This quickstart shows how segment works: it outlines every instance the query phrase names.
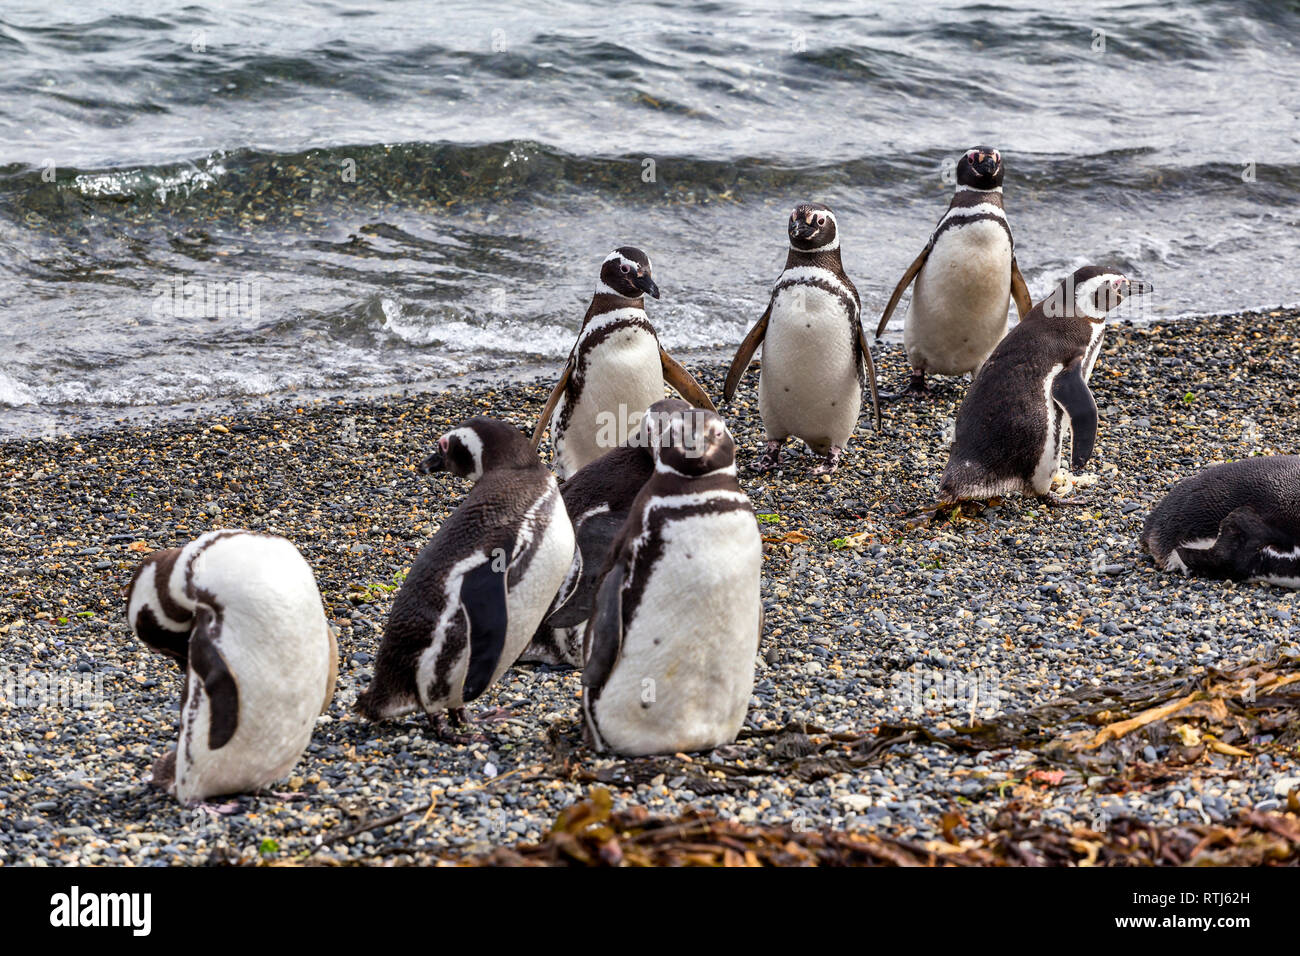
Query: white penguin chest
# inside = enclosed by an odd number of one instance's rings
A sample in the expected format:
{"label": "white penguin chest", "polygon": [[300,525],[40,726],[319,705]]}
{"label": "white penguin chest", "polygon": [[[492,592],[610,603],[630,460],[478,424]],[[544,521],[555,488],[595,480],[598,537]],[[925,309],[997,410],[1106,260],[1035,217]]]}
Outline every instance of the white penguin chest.
{"label": "white penguin chest", "polygon": [[855,428],[862,401],[853,325],[842,298],[813,285],[793,285],[776,293],[763,348],[759,387],[760,409],[769,438],[777,441],[793,434],[823,453],[831,445],[844,447]]}
{"label": "white penguin chest", "polygon": [[[553,486],[546,496],[526,516],[518,547],[534,546],[534,550],[527,568],[507,593],[508,629],[505,648],[492,679],[497,680],[521,654],[535,632],[557,591],[569,573],[575,549],[575,534],[568,514],[557,488]],[[538,530],[544,523],[544,530]]]}
{"label": "white penguin chest", "polygon": [[647,330],[634,326],[620,326],[591,348],[586,356],[582,391],[577,400],[574,415],[591,415],[603,410],[616,410],[619,405],[640,406],[640,412],[663,396],[664,387],[658,341]]}
{"label": "white penguin chest", "polygon": [[578,343],[580,368],[577,382],[557,405],[552,420],[552,432],[558,475],[565,479],[606,452],[624,443],[635,430],[646,408],[664,396],[664,382],[657,338],[648,328],[625,321],[634,316],[644,319],[644,314],[635,310],[621,310],[628,315],[613,314],[594,321],[584,332]]}
{"label": "white penguin chest", "polygon": [[733,740],[742,723],[752,689],[754,659],[759,642],[761,543],[752,513],[745,508],[669,521],[661,528],[662,552],[650,572],[636,608],[626,626],[619,658],[595,704],[600,733],[609,745],[623,754],[642,754],[706,749]]}
{"label": "white penguin chest", "polygon": [[905,346],[915,366],[943,374],[959,374],[977,369],[1007,332],[1010,295],[1011,242],[1001,221],[980,220],[949,228],[940,235],[917,278],[905,328]]}

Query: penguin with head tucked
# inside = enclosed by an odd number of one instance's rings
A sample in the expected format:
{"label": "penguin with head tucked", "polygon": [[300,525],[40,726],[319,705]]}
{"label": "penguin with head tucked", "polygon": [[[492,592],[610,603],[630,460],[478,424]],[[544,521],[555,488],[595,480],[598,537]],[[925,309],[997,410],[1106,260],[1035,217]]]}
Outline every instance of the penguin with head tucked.
{"label": "penguin with head tucked", "polygon": [[[574,528],[577,546],[571,571],[537,633],[519,660],[575,667],[582,667],[582,640],[595,599],[596,589],[611,547],[627,519],[634,500],[654,472],[654,460],[644,428],[639,427],[626,444],[589,463],[561,486],[561,493]],[[657,420],[674,412],[685,413],[692,407],[681,399],[661,399],[647,410]]]}
{"label": "penguin with head tucked", "polygon": [[839,227],[833,211],[820,203],[802,203],[794,209],[787,224],[789,247],[785,268],[772,289],[766,310],[744,339],[729,369],[723,399],[730,401],[758,346],[763,347],[759,386],[759,405],[768,443],[753,468],[766,472],[779,466],[783,445],[791,435],[800,438],[822,458],[813,473],[827,475],[837,470],[843,452],[857,424],[863,390],[869,381],[878,431],[881,425],[873,359],[861,325],[859,295],[842,268]]}
{"label": "penguin with head tucked", "polygon": [[355,710],[372,722],[420,710],[429,715],[439,735],[446,735],[444,712],[459,723],[466,703],[477,698],[513,664],[528,643],[566,577],[574,557],[574,534],[555,480],[516,428],[492,418],[474,417],[442,436],[433,454],[420,465],[424,473],[445,471],[476,482],[467,496],[420,553],[395,597],[379,650],[371,686],[356,699]]}
{"label": "penguin with head tucked", "polygon": [[1237,581],[1255,580],[1290,588],[1300,588],[1300,456],[1259,456],[1214,466],[1179,482],[1151,512],[1141,533],[1141,544],[1161,569]]}
{"label": "penguin with head tucked", "polygon": [[1151,291],[1149,285],[1106,268],[1091,266],[1079,269],[1038,305],[1000,342],[969,389],[958,412],[954,439],[940,485],[940,501],[951,502],[1019,493],[1047,498],[1058,466],[1064,434],[1062,419],[1068,414],[1073,438],[1072,469],[1080,472],[1092,454],[1097,430],[1097,410],[1088,383],[1101,344],[1107,313],[1127,297]]}
{"label": "penguin with head tucked", "polygon": [[183,547],[156,552],[139,565],[130,584],[127,613],[133,631],[148,647],[171,658],[184,673],[178,746],[155,762],[152,782],[187,805],[213,796],[258,790],[287,775],[309,743],[316,717],[324,712],[333,696],[338,654],[312,571],[296,548],[283,538],[232,529],[208,532]]}
{"label": "penguin with head tucked", "polygon": [[882,335],[905,289],[916,280],[904,328],[904,347],[912,368],[908,393],[925,394],[925,374],[959,375],[969,372],[974,377],[1007,330],[1009,298],[1014,298],[1021,320],[1033,306],[1014,254],[1014,243],[1003,205],[1003,162],[999,151],[980,145],[963,154],[956,166],[956,189],[948,208],[922,251],[905,272],[890,297],[878,325],[876,336]]}
{"label": "penguin with head tucked", "polygon": [[690,374],[663,349],[644,309],[644,295],[659,296],[648,256],[636,247],[624,246],[614,250],[603,262],[597,286],[567,363],[540,416],[532,438],[532,447],[536,450],[547,427],[551,428],[555,472],[563,481],[606,452],[619,446],[627,431],[652,403],[664,397],[665,382],[693,405],[713,410],[711,400]]}
{"label": "penguin with head tucked", "polygon": [[639,493],[608,556],[584,639],[583,704],[587,739],[595,749],[633,756],[709,749],[733,741],[742,725],[752,690],[754,667],[762,626],[760,595],[761,542],[750,501],[737,484],[733,440],[717,414],[694,409],[647,414],[643,427],[656,461],[654,474]]}

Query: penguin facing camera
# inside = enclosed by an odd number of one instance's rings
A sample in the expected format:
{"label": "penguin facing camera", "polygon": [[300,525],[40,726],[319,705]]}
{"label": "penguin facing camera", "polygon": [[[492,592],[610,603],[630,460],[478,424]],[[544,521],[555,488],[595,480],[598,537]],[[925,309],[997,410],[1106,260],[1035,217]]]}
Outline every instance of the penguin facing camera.
{"label": "penguin facing camera", "polygon": [[861,323],[859,295],[842,268],[839,227],[834,213],[821,203],[800,203],[787,221],[789,249],[785,266],[771,292],[766,310],[743,340],[731,364],[724,387],[724,400],[729,402],[760,344],[763,349],[759,383],[759,409],[766,433],[766,446],[752,468],[762,473],[780,466],[783,445],[791,435],[804,441],[822,460],[813,468],[813,474],[834,474],[857,424],[864,388],[870,384],[877,433],[881,424],[874,363]]}

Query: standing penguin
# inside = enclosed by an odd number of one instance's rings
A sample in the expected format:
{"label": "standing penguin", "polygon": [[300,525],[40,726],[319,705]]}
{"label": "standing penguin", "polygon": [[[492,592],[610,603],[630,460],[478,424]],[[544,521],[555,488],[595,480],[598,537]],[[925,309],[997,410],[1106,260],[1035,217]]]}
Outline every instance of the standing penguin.
{"label": "standing penguin", "polygon": [[1141,544],[1161,569],[1240,581],[1257,580],[1289,588],[1300,588],[1300,456],[1260,456],[1214,466],[1178,483],[1150,514],[1141,533]]}
{"label": "standing penguin", "polygon": [[630,756],[710,749],[733,741],[743,722],[752,689],[754,661],[763,624],[760,598],[761,542],[751,504],[737,482],[733,440],[717,414],[697,409],[657,418],[649,413],[643,426],[655,457],[655,473],[639,494],[609,556],[586,633],[583,706],[588,742],[599,751],[612,751]]}
{"label": "standing penguin", "polygon": [[644,309],[644,293],[659,298],[648,257],[639,249],[626,246],[614,250],[604,261],[594,295],[560,379],[548,397],[531,440],[535,451],[548,424],[551,429],[556,473],[562,481],[621,443],[621,430],[629,423],[635,423],[651,404],[664,397],[665,381],[693,405],[713,410],[713,404],[694,378],[662,348]]}
{"label": "standing penguin", "polygon": [[419,554],[393,603],[377,657],[373,682],[357,699],[354,709],[372,722],[421,709],[429,715],[438,734],[444,736],[443,711],[460,723],[464,704],[478,697],[513,664],[527,644],[564,580],[573,560],[574,534],[555,480],[516,428],[491,418],[475,416],[441,437],[434,453],[419,466],[423,473],[446,471],[476,482],[468,495]]}
{"label": "standing penguin", "polygon": [[1094,265],[1079,269],[1038,305],[999,343],[967,393],[957,415],[954,440],[940,486],[941,501],[990,498],[1016,492],[1047,497],[1061,455],[1063,413],[1069,415],[1073,440],[1072,469],[1080,472],[1091,455],[1097,429],[1097,410],[1088,383],[1101,343],[1107,313],[1129,296],[1151,291],[1149,284]]}
{"label": "standing penguin", "polygon": [[966,151],[957,164],[955,194],[923,250],[905,272],[888,301],[875,335],[881,336],[906,287],[915,279],[915,286],[904,329],[904,345],[912,370],[908,393],[926,394],[926,372],[957,376],[970,371],[973,379],[1008,328],[1008,299],[1013,296],[1022,321],[1033,305],[1014,255],[1014,244],[1003,206],[1003,164],[998,150],[982,146]]}
{"label": "standing penguin", "polygon": [[[582,640],[593,607],[600,577],[612,545],[627,520],[633,502],[654,471],[654,461],[644,427],[639,427],[626,445],[609,452],[582,468],[561,486],[561,493],[574,528],[577,544],[570,573],[534,637],[519,661],[582,667]],[[691,406],[681,399],[662,399],[650,406],[646,416],[657,422],[672,414],[689,412]]]}
{"label": "standing penguin", "polygon": [[308,745],[316,717],[326,710],[333,696],[338,654],[312,571],[296,548],[284,538],[235,530],[210,531],[183,547],[154,552],[137,568],[129,589],[128,619],[136,636],[151,648],[173,659],[184,673],[178,746],[154,764],[152,782],[186,805],[213,796],[257,790],[287,775]]}
{"label": "standing penguin", "polygon": [[789,249],[785,266],[771,293],[767,309],[743,340],[731,364],[724,388],[724,400],[730,401],[758,346],[763,345],[758,401],[768,443],[753,468],[764,472],[778,467],[784,442],[793,434],[824,458],[814,469],[814,474],[833,474],[857,423],[863,390],[869,378],[878,432],[881,426],[874,363],[861,326],[859,296],[842,268],[837,220],[830,208],[818,203],[802,203],[795,208],[788,223]]}

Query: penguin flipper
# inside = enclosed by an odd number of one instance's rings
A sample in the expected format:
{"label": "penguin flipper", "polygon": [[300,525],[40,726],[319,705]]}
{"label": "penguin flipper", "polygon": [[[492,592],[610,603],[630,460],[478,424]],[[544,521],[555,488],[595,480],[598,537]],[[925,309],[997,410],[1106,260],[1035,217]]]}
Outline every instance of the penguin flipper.
{"label": "penguin flipper", "polygon": [[339,652],[336,633],[333,628],[327,625],[329,661],[324,699],[319,713],[323,715],[327,712],[333,699],[337,681]]}
{"label": "penguin flipper", "polygon": [[1014,255],[1011,259],[1010,287],[1012,297],[1016,304],[1019,319],[1023,320],[1033,306],[1027,286]]}
{"label": "penguin flipper", "polygon": [[221,623],[215,611],[201,604],[195,612],[195,622],[189,642],[189,664],[203,685],[209,704],[208,749],[219,750],[234,736],[238,725],[239,697],[237,684],[215,642],[221,630]]}
{"label": "penguin flipper", "polygon": [[550,627],[571,627],[580,624],[591,616],[600,582],[600,571],[604,568],[606,559],[627,517],[627,512],[596,514],[583,521],[578,532],[578,548],[574,559],[581,561],[581,572],[572,591],[545,620]]}
{"label": "penguin flipper", "polygon": [[724,386],[724,401],[729,402],[734,396],[739,380],[752,361],[755,352],[764,339],[767,332],[772,306],[770,299],[769,304],[761,317],[744,338],[731,364]]}
{"label": "penguin flipper", "polygon": [[508,628],[507,587],[507,568],[496,570],[497,559],[489,551],[489,559],[464,575],[460,595],[462,608],[468,618],[470,657],[463,685],[462,699],[467,702],[476,698],[488,687],[502,655]]}
{"label": "penguin flipper", "polygon": [[582,677],[582,684],[587,687],[600,687],[606,682],[620,654],[623,635],[622,604],[622,592],[626,571],[626,562],[621,559],[614,563],[603,579],[596,599],[594,612],[589,621],[587,631],[588,651]]}
{"label": "penguin flipper", "polygon": [[1083,356],[1072,361],[1055,379],[1052,386],[1052,395],[1055,402],[1063,408],[1070,418],[1073,440],[1071,471],[1079,472],[1091,457],[1095,443],[1098,419],[1097,408],[1083,373]]}
{"label": "penguin flipper", "polygon": [[928,243],[904,273],[895,288],[886,306],[878,325],[876,332],[876,338],[881,336],[898,303],[907,287],[911,284],[925,263],[932,248],[933,243]]}
{"label": "penguin flipper", "polygon": [[1264,547],[1284,547],[1285,537],[1249,506],[1242,506],[1235,509],[1222,519],[1214,545],[1209,548],[1189,548],[1181,546],[1176,550],[1187,572],[1206,577],[1241,581],[1267,573],[1268,556]]}
{"label": "penguin flipper", "polygon": [[541,439],[549,423],[555,407],[566,388],[574,368],[574,362],[572,354],[567,362],[559,380],[551,392],[540,415],[531,440],[532,449],[535,453],[540,445]]}
{"label": "penguin flipper", "polygon": [[664,380],[694,407],[701,408],[716,412],[716,408],[703,389],[685,368],[676,361],[661,347],[660,356]]}
{"label": "penguin flipper", "polygon": [[876,429],[878,433],[882,431],[882,420],[878,392],[876,371],[869,344],[860,321],[856,321],[857,343],[860,354],[859,359],[860,368],[864,359],[868,375],[876,424]]}

